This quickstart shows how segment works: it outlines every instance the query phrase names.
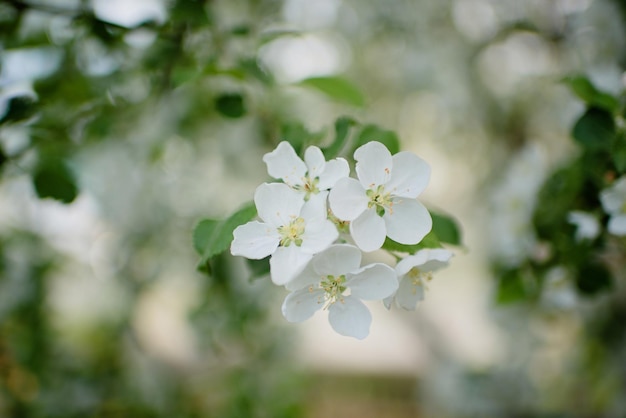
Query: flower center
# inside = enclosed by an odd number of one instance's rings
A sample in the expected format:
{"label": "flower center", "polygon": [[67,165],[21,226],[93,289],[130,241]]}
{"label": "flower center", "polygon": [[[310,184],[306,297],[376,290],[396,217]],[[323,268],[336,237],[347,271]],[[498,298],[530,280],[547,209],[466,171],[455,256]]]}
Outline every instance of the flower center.
{"label": "flower center", "polygon": [[387,208],[391,214],[393,211],[393,203],[390,192],[385,192],[384,185],[380,185],[375,189],[367,189],[366,194],[370,200],[368,203],[368,208],[374,207],[378,215],[382,217],[386,212]]}
{"label": "flower center", "polygon": [[298,217],[294,219],[288,224],[280,227],[279,226],[278,231],[281,237],[280,244],[282,246],[287,247],[293,242],[297,246],[301,246],[302,242],[302,236],[305,231],[305,223],[304,218]]}
{"label": "flower center", "polygon": [[426,289],[425,283],[432,280],[433,276],[431,271],[427,271],[425,272],[414,266],[407,274],[411,281],[412,286],[412,293],[415,294],[417,293],[417,286],[422,286]]}
{"label": "flower center", "polygon": [[325,292],[324,296],[326,301],[325,309],[337,301],[343,301],[343,293],[347,288],[345,285],[346,279],[345,275],[335,276],[329,275],[321,280],[320,286]]}
{"label": "flower center", "polygon": [[330,209],[329,207],[328,210],[328,218],[336,227],[339,233],[349,233],[349,228],[350,222],[348,221],[343,221],[339,219],[334,215]]}
{"label": "flower center", "polygon": [[319,184],[319,177],[311,178],[307,175],[302,179],[304,184],[295,186],[294,188],[299,191],[305,192],[305,198],[304,196],[305,201],[309,201],[311,194],[319,194],[318,182]]}

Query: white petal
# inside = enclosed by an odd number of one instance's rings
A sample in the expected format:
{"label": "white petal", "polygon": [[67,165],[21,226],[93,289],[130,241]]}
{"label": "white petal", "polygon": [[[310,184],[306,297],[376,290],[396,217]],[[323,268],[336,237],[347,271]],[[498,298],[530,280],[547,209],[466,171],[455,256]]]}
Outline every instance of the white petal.
{"label": "white petal", "polygon": [[603,207],[606,212],[610,214],[616,213],[620,212],[622,207],[626,201],[623,195],[617,191],[611,188],[604,190],[600,193],[600,200]]}
{"label": "white petal", "polygon": [[254,199],[258,215],[265,222],[276,227],[282,226],[287,224],[292,220],[299,216],[301,209],[304,204],[303,196],[286,185],[279,183],[263,183],[256,189]]}
{"label": "white petal", "polygon": [[292,186],[297,185],[302,185],[307,169],[305,163],[298,157],[290,143],[283,141],[277,146],[275,150],[263,156],[263,160],[267,166],[269,175],[274,178],[282,179],[285,183]]}
{"label": "white petal", "polygon": [[314,291],[310,291],[307,289],[301,289],[288,295],[285,299],[282,305],[282,312],[284,317],[290,322],[301,322],[308,319],[318,310],[323,307],[324,301],[324,291],[320,290]]}
{"label": "white petal", "polygon": [[314,178],[319,176],[322,171],[324,171],[326,162],[325,163],[325,158],[322,152],[317,146],[311,146],[306,149],[305,154],[305,161],[308,173],[308,178]]}
{"label": "white petal", "polygon": [[366,252],[369,252],[377,250],[381,248],[384,242],[386,234],[385,220],[377,214],[374,208],[365,210],[362,215],[350,223],[350,231],[356,245],[362,250]]}
{"label": "white petal", "polygon": [[613,183],[612,188],[618,192],[622,194],[622,196],[626,196],[626,176],[621,176],[620,178]]}
{"label": "white petal", "polygon": [[341,158],[337,158],[329,161],[325,163],[324,170],[319,175],[318,189],[323,190],[331,189],[340,179],[348,177],[350,173],[350,169],[348,163],[345,159]]}
{"label": "white petal", "polygon": [[286,247],[278,247],[270,259],[270,270],[272,281],[278,285],[284,285],[295,278],[298,274],[302,272],[313,255],[305,253],[298,247],[292,243],[292,244]]}
{"label": "white petal", "polygon": [[418,267],[422,272],[434,271],[443,267],[447,266],[449,261],[453,254],[449,251],[445,249],[426,249],[418,251],[415,255],[408,256],[398,262],[395,268],[396,272],[400,277],[405,275],[414,267]]}
{"label": "white petal", "polygon": [[357,248],[351,245],[345,244],[337,244],[330,247],[326,250],[314,257],[311,263],[315,271],[320,277],[324,277],[328,275],[336,276],[349,273],[359,269],[361,261],[361,251]]}
{"label": "white petal", "polygon": [[400,281],[399,289],[396,293],[395,299],[398,306],[407,310],[415,310],[418,302],[424,300],[424,287],[419,281],[416,285],[410,277],[403,277]]}
{"label": "white petal", "polygon": [[237,227],[233,232],[233,239],[230,249],[232,255],[236,255],[243,256],[250,259],[261,259],[270,255],[275,251],[278,246],[280,239],[278,232],[273,226],[256,221],[253,221]]}
{"label": "white petal", "polygon": [[339,180],[331,190],[329,196],[329,202],[330,208],[335,216],[340,219],[351,221],[355,219],[366,210],[369,200],[364,189],[358,181],[348,177]]}
{"label": "white petal", "polygon": [[568,222],[576,226],[576,230],[575,237],[578,242],[585,239],[593,240],[600,234],[600,224],[597,218],[593,215],[589,213],[581,211],[572,211],[568,213],[567,218]]}
{"label": "white petal", "polygon": [[383,304],[387,310],[390,310],[395,297],[395,294],[388,297],[383,300]]}
{"label": "white petal", "polygon": [[393,163],[391,155],[388,149],[382,143],[373,141],[367,143],[356,150],[353,156],[357,162],[356,167],[357,175],[361,184],[367,189],[372,189],[379,185],[387,183],[390,178]]}
{"label": "white petal", "polygon": [[626,235],[626,214],[619,215],[615,215],[611,217],[608,223],[607,228],[610,233],[616,235],[621,236]]}
{"label": "white petal", "polygon": [[326,191],[319,192],[321,193],[311,195],[308,201],[306,201],[302,207],[301,211],[299,216],[307,221],[313,219],[327,219],[328,212],[327,211],[327,200],[328,192]]}
{"label": "white petal", "polygon": [[432,230],[432,219],[427,209],[421,203],[414,199],[402,198],[397,198],[393,200],[393,206],[391,210],[387,210],[383,216],[386,226],[387,236],[400,243],[409,245],[418,243]]}
{"label": "white petal", "polygon": [[354,337],[358,339],[363,339],[368,336],[370,326],[372,319],[371,315],[368,309],[362,302],[355,298],[348,296],[340,301],[336,302],[329,307],[329,321],[333,329],[341,335]]}
{"label": "white petal", "polygon": [[427,187],[430,177],[430,166],[422,159],[413,153],[407,152],[401,152],[392,156],[393,168],[389,182],[385,186],[385,190],[389,192],[393,195],[409,198],[415,198]]}
{"label": "white petal", "polygon": [[385,264],[375,263],[364,267],[352,275],[348,280],[347,285],[351,291],[351,295],[359,299],[372,300],[381,300],[393,294],[398,288],[398,282],[395,270]]}
{"label": "white petal", "polygon": [[285,288],[290,291],[294,291],[310,287],[311,285],[315,289],[319,289],[319,285],[323,277],[313,269],[313,258],[307,265],[302,272],[297,275],[294,279],[290,281],[285,284]]}
{"label": "white petal", "polygon": [[302,236],[302,250],[307,253],[314,254],[321,252],[331,246],[339,236],[336,226],[331,221],[324,219],[325,220],[315,219],[306,223],[304,234]]}

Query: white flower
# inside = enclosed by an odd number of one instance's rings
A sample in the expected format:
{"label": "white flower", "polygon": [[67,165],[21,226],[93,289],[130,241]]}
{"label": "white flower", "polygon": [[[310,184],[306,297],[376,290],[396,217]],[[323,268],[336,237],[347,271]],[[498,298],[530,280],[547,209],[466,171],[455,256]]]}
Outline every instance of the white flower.
{"label": "white flower", "polygon": [[317,194],[321,191],[330,190],[340,178],[349,176],[350,169],[346,160],[342,158],[333,159],[327,162],[321,150],[315,146],[311,146],[306,149],[304,161],[298,157],[289,142],[283,141],[271,152],[264,155],[263,160],[267,166],[269,175],[283,180],[285,184],[298,191],[305,194],[305,200],[308,200],[311,194]]}
{"label": "white flower", "polygon": [[329,313],[329,321],[333,329],[341,335],[363,339],[368,335],[372,318],[368,308],[359,300],[381,300],[391,295],[397,289],[398,285],[394,270],[385,264],[377,263],[361,267],[361,251],[356,247],[345,244],[336,244],[314,257],[304,271],[292,281],[285,286],[292,291],[285,299],[282,306],[283,315],[289,322],[300,322],[310,318],[319,308],[327,309]]}
{"label": "white flower", "polygon": [[621,236],[626,234],[626,176],[622,176],[611,187],[604,190],[600,193],[600,197],[601,203],[605,211],[611,216],[608,223],[607,228],[610,233]]}
{"label": "white flower", "polygon": [[253,221],[237,227],[233,232],[234,238],[231,244],[231,253],[253,259],[261,259],[270,255],[270,273],[274,284],[282,285],[288,282],[301,272],[313,255],[329,247],[338,236],[337,228],[327,219],[326,200],[326,192],[321,193],[307,202],[303,201],[301,195],[284,184],[277,183],[271,184],[263,183],[256,189],[254,200],[258,215],[263,222]]}
{"label": "white flower", "polygon": [[591,214],[581,211],[570,211],[567,217],[568,222],[576,226],[576,230],[575,237],[576,241],[581,241],[586,239],[593,240],[600,234],[600,225],[598,219]]}
{"label": "white flower", "polygon": [[399,286],[395,296],[385,299],[385,306],[390,309],[391,302],[394,298],[397,306],[407,310],[415,310],[418,302],[423,300],[426,287],[426,283],[432,279],[432,272],[446,266],[453,254],[449,251],[444,249],[426,249],[418,251],[415,255],[406,257],[396,265],[396,271],[399,282]]}
{"label": "white flower", "polygon": [[402,244],[416,244],[432,229],[432,220],[428,211],[416,198],[427,186],[430,175],[430,168],[426,162],[410,152],[401,152],[392,156],[386,147],[378,142],[370,142],[355,150],[356,170],[359,179],[341,178],[330,192],[329,199],[330,207],[334,215],[341,220],[350,221],[350,232],[357,246],[367,252],[379,249],[383,244],[386,236]]}

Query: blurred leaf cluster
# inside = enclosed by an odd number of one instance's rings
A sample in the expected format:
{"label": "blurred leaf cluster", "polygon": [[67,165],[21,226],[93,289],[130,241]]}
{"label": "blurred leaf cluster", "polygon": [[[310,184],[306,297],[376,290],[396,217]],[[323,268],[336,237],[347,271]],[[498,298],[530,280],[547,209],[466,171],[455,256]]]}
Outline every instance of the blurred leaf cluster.
{"label": "blurred leaf cluster", "polygon": [[[626,391],[626,377],[613,371],[623,367],[626,344],[626,329],[623,324],[626,301],[626,238],[613,234],[607,228],[609,217],[602,205],[600,197],[602,191],[608,189],[626,170],[623,158],[626,145],[626,132],[623,124],[625,112],[623,94],[617,97],[600,90],[586,76],[576,75],[563,80],[586,106],[575,122],[570,136],[577,147],[576,156],[554,171],[545,181],[539,192],[532,219],[532,227],[538,239],[537,248],[527,258],[515,266],[495,265],[497,281],[496,301],[503,306],[528,305],[538,315],[566,318],[570,315],[581,319],[583,327],[578,347],[572,347],[575,372],[580,378],[571,383],[564,379],[566,393],[578,393],[575,416],[623,412],[623,395]],[[596,221],[598,230],[587,234],[580,234],[578,228],[584,227],[572,221],[571,212],[583,213]],[[569,406],[560,406],[565,411]]]}
{"label": "blurred leaf cluster", "polygon": [[[148,214],[130,227],[119,227],[120,242],[112,257],[119,258],[110,285],[118,290],[116,314],[75,327],[64,323],[52,301],[60,280],[73,280],[67,268],[75,263],[66,255],[49,246],[41,231],[26,230],[17,225],[0,235],[0,416],[23,417],[291,417],[303,415],[300,403],[302,380],[289,364],[289,338],[285,331],[275,326],[267,306],[272,296],[231,279],[242,266],[221,255],[225,243],[215,238],[217,231],[232,228],[231,224],[204,223],[195,241],[211,270],[207,276],[185,269],[186,280],[197,286],[197,300],[186,316],[200,355],[191,369],[153,353],[142,336],[137,321],[142,302],[159,286],[160,269],[175,262],[173,257],[159,260],[159,254],[176,252],[176,233],[188,237],[188,230],[163,202],[151,202]],[[84,158],[114,147],[134,159],[134,164],[147,172],[160,169],[164,151],[174,140],[200,148],[208,125],[240,121],[253,112],[263,123],[261,142],[275,137],[285,115],[262,103],[275,89],[271,75],[257,62],[257,50],[263,42],[263,18],[275,14],[277,1],[241,2],[246,8],[239,23],[225,26],[221,6],[207,0],[179,0],[168,2],[167,19],[149,19],[130,26],[111,22],[98,15],[89,1],[50,2],[11,0],[0,3],[0,25],[3,77],[0,92],[0,184],[27,178],[30,188],[42,200],[75,205],[83,194],[99,197],[84,178]],[[147,140],[140,132],[147,118],[157,129]],[[103,182],[115,188],[115,162]],[[139,194],[148,193],[148,181],[140,185]],[[46,68],[32,74],[24,65]],[[164,107],[168,119],[159,121]],[[31,57],[21,65],[18,57]]]}

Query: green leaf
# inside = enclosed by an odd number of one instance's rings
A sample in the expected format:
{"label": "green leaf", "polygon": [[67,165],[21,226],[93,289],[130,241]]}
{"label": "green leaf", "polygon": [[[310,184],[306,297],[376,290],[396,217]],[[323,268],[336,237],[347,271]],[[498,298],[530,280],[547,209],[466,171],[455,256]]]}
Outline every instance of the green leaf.
{"label": "green leaf", "polygon": [[215,103],[216,109],[223,115],[230,118],[238,118],[243,116],[246,112],[243,96],[237,93],[231,93],[227,94],[223,94],[216,98]]}
{"label": "green leaf", "polygon": [[604,290],[610,289],[612,286],[612,277],[610,272],[605,265],[592,261],[581,266],[578,270],[576,278],[576,285],[580,292],[587,295],[594,295]]}
{"label": "green leaf", "polygon": [[622,137],[615,142],[612,153],[611,153],[615,167],[619,173],[624,173],[626,170],[626,138]]}
{"label": "green leaf", "polygon": [[430,211],[433,223],[433,231],[442,243],[446,243],[454,245],[461,245],[461,234],[459,226],[454,219],[446,215]]}
{"label": "green leaf", "polygon": [[250,271],[250,280],[257,279],[255,278],[260,278],[269,274],[270,270],[269,257],[264,258],[259,260],[250,259],[246,259],[246,263]]}
{"label": "green leaf", "polygon": [[24,95],[25,96],[16,96],[8,100],[7,107],[5,112],[0,119],[0,124],[5,123],[17,122],[25,120],[33,116],[36,112],[36,101],[33,97]]}
{"label": "green leaf", "polygon": [[616,112],[619,107],[619,101],[613,96],[599,90],[585,77],[580,75],[578,76],[574,76],[568,77],[563,80],[572,90],[577,96],[590,106],[604,109],[610,112]]}
{"label": "green leaf", "polygon": [[246,75],[250,76],[256,79],[262,83],[266,85],[272,85],[274,82],[272,76],[256,58],[250,58],[248,59],[242,59],[239,63],[240,70]]}
{"label": "green leaf", "polygon": [[384,242],[382,248],[389,251],[399,252],[413,254],[420,250],[428,248],[441,248],[440,241],[436,235],[432,230],[431,232],[424,237],[418,244],[408,245],[399,243],[387,237]]}
{"label": "green leaf", "polygon": [[371,141],[378,141],[385,145],[389,150],[391,154],[397,154],[400,150],[400,142],[395,132],[384,129],[374,124],[370,124],[363,127],[358,137],[354,147],[355,149]]}
{"label": "green leaf", "polygon": [[226,250],[230,245],[233,239],[233,232],[236,227],[252,220],[256,215],[256,209],[254,204],[250,203],[226,219],[222,220],[206,219],[199,222],[194,229],[193,234],[193,244],[195,249],[201,256],[201,264],[205,264],[208,259]]}
{"label": "green leaf", "polygon": [[316,89],[333,99],[357,107],[363,107],[365,104],[365,100],[363,95],[359,89],[352,83],[340,77],[314,77],[303,80],[299,84],[299,85]]}
{"label": "green leaf", "polygon": [[317,132],[311,132],[299,121],[285,123],[281,127],[281,139],[290,143],[296,152],[300,155],[305,145],[318,143],[325,134],[323,131]]}
{"label": "green leaf", "polygon": [[508,304],[525,300],[528,297],[526,287],[521,272],[518,270],[508,270],[499,275],[496,293],[496,302],[499,304]]}
{"label": "green leaf", "polygon": [[575,124],[572,135],[577,142],[587,150],[592,151],[609,150],[616,134],[614,120],[612,114],[604,110],[597,108],[589,108],[581,118]]}
{"label": "green leaf", "polygon": [[262,45],[283,37],[294,37],[301,36],[303,33],[299,31],[291,30],[273,30],[264,32],[259,35],[258,40],[259,44]]}
{"label": "green leaf", "polygon": [[42,162],[36,169],[33,175],[33,182],[37,195],[41,198],[51,198],[66,203],[70,203],[78,196],[78,190],[73,173],[68,168],[63,160],[49,159]]}
{"label": "green leaf", "polygon": [[211,16],[208,9],[205,4],[207,2],[200,0],[177,0],[171,8],[170,11],[170,19],[175,22],[197,28],[204,27],[211,24]]}
{"label": "green leaf", "polygon": [[323,152],[327,160],[334,158],[339,155],[346,143],[348,138],[348,134],[351,127],[357,124],[355,120],[351,118],[346,116],[342,116],[337,119],[335,123],[335,137],[332,143],[327,147],[322,149]]}

